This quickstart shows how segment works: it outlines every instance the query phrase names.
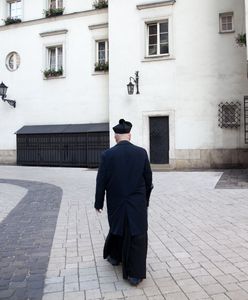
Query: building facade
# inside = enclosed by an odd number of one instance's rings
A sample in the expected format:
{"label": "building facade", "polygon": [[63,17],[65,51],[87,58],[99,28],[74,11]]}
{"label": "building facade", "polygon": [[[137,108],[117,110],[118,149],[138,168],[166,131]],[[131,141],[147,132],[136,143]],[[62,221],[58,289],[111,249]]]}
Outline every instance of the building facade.
{"label": "building facade", "polygon": [[[171,168],[198,168],[248,166],[248,146],[244,99],[248,92],[246,47],[237,43],[236,39],[239,34],[244,34],[246,23],[245,4],[243,0],[176,0],[157,1],[145,0],[109,0],[108,5],[103,1],[36,0],[34,5],[32,0],[0,0],[0,73],[0,81],[8,86],[7,98],[16,99],[16,109],[9,105],[7,101],[0,101],[0,163],[16,163],[20,150],[15,133],[25,136],[26,148],[30,142],[27,135],[43,134],[45,138],[50,134],[61,134],[67,132],[67,144],[72,134],[74,146],[77,142],[76,134],[106,132],[106,122],[110,128],[122,117],[133,122],[132,138],[133,142],[147,149],[152,163],[156,165]],[[138,71],[139,94],[127,94],[127,85],[132,77],[131,81],[134,85]],[[96,147],[103,140],[100,136],[91,140]],[[44,139],[36,140],[39,150],[43,147]],[[110,145],[114,144],[113,134],[110,130]],[[65,130],[59,125],[76,125]],[[78,151],[85,151],[83,147]],[[34,158],[31,163],[35,164]]]}

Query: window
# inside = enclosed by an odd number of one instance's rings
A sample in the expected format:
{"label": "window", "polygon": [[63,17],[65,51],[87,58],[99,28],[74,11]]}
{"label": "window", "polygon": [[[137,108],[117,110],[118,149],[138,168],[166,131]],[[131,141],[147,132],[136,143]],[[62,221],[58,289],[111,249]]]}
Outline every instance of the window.
{"label": "window", "polygon": [[96,56],[95,71],[108,71],[108,58],[109,54],[108,45],[108,41],[106,40],[96,41]]}
{"label": "window", "polygon": [[162,21],[153,23],[148,23],[147,26],[147,34],[148,32],[147,41],[147,55],[149,56],[153,56],[164,55],[169,54],[169,41],[168,20],[164,20],[166,21]]}
{"label": "window", "polygon": [[13,71],[17,70],[20,64],[20,57],[18,53],[16,52],[12,52],[8,54],[6,58],[6,66],[9,71]]}
{"label": "window", "polygon": [[100,63],[106,63],[108,60],[108,41],[104,40],[106,41],[97,41],[97,62]]}
{"label": "window", "polygon": [[22,17],[22,2],[21,0],[18,0],[14,1],[8,1],[8,17],[17,19],[21,19]]}
{"label": "window", "polygon": [[228,32],[232,32],[234,31],[233,24],[233,13],[231,12],[227,13],[222,13],[219,15],[220,23],[220,32],[223,33]]}
{"label": "window", "polygon": [[62,46],[57,46],[55,47],[49,47],[48,50],[48,67],[49,69],[57,71],[63,67],[63,50]]}
{"label": "window", "polygon": [[219,127],[223,128],[230,128],[239,127],[240,125],[241,106],[239,102],[227,102],[223,103],[220,103],[219,106]]}
{"label": "window", "polygon": [[63,60],[63,48],[64,47],[61,45],[56,46],[46,47],[47,55],[47,59],[46,68],[44,72],[43,73],[45,78],[56,77],[58,77],[64,75]]}
{"label": "window", "polygon": [[59,8],[63,8],[63,0],[49,0],[49,8],[55,9]]}

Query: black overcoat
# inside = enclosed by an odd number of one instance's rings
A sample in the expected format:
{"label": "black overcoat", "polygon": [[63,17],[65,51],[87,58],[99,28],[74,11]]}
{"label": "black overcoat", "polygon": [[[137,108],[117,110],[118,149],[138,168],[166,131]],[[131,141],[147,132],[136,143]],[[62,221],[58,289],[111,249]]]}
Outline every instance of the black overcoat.
{"label": "black overcoat", "polygon": [[126,217],[128,222],[130,230],[132,236],[144,234],[147,230],[147,208],[149,204],[149,199],[152,187],[152,174],[148,158],[147,153],[143,148],[134,145],[127,141],[121,141],[113,147],[107,150],[103,153],[97,176],[96,184],[95,207],[97,209],[103,209],[105,191],[106,193],[108,218],[110,229],[110,233],[122,236]]}

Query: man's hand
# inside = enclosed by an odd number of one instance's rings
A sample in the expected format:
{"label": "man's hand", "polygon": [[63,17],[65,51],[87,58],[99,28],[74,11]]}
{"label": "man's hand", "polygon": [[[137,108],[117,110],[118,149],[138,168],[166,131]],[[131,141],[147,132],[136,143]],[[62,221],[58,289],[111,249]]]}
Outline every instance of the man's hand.
{"label": "man's hand", "polygon": [[96,209],[97,212],[100,213],[104,210],[101,209]]}

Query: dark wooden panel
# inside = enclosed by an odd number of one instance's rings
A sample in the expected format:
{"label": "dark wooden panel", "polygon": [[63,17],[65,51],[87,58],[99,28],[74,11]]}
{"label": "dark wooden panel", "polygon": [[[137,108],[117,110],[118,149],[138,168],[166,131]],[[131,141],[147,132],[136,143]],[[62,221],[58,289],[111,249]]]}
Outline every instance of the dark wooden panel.
{"label": "dark wooden panel", "polygon": [[101,152],[109,148],[109,132],[93,132],[91,133],[76,133],[54,134],[37,134],[17,135],[17,165],[53,166],[98,167],[100,160]]}

